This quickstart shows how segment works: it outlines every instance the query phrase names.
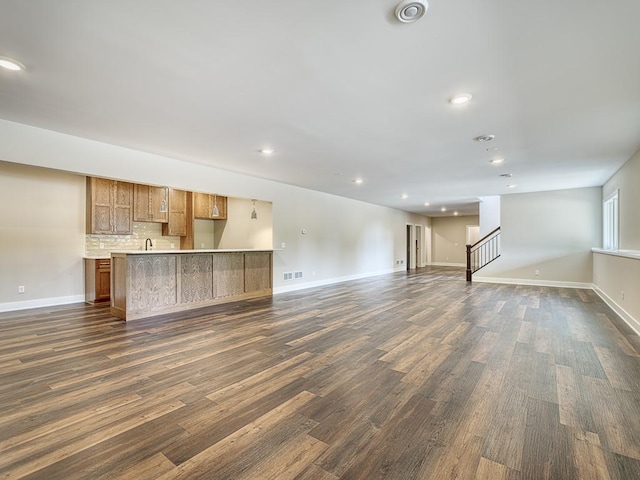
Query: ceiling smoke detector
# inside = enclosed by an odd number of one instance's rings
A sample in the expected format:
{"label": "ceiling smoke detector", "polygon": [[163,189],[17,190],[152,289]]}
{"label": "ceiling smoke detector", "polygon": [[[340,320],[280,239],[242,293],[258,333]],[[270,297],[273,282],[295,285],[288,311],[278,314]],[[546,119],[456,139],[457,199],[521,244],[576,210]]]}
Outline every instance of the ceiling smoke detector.
{"label": "ceiling smoke detector", "polygon": [[428,8],[428,2],[425,0],[404,0],[398,4],[395,10],[395,16],[400,22],[407,23],[411,23],[420,19],[426,12]]}
{"label": "ceiling smoke detector", "polygon": [[481,136],[474,137],[473,140],[477,142],[487,142],[492,141],[495,137],[495,135],[479,135]]}

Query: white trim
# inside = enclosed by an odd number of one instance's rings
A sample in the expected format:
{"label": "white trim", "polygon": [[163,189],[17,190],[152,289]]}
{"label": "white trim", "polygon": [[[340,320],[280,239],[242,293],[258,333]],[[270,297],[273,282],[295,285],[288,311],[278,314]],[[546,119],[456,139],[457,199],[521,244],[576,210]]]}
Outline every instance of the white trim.
{"label": "white trim", "polygon": [[0,312],[5,312],[23,310],[35,308],[55,306],[76,303],[80,303],[85,301],[85,294],[77,295],[61,297],[55,297],[25,301],[0,303]]}
{"label": "white trim", "polygon": [[274,295],[295,291],[318,287],[355,280],[387,274],[398,272],[405,272],[406,268],[395,269],[395,268],[366,273],[332,278],[311,282],[307,282],[295,285],[288,285],[284,287],[276,287],[272,290]]}
{"label": "white trim", "polygon": [[456,267],[462,267],[466,268],[466,264],[464,263],[459,263],[439,262],[433,262],[429,265],[437,266]]}
{"label": "white trim", "polygon": [[604,292],[595,285],[593,285],[593,289],[596,294],[630,327],[634,330],[636,334],[640,335],[640,322],[627,312]]}
{"label": "white trim", "polygon": [[592,248],[592,252],[607,255],[616,256],[620,257],[633,259],[640,260],[640,251],[636,250],[607,250],[599,248]]}
{"label": "white trim", "polygon": [[474,282],[483,283],[492,283],[518,285],[540,286],[566,288],[589,289],[593,289],[593,284],[589,283],[543,280],[518,279],[510,278],[479,277],[474,275],[473,280]]}

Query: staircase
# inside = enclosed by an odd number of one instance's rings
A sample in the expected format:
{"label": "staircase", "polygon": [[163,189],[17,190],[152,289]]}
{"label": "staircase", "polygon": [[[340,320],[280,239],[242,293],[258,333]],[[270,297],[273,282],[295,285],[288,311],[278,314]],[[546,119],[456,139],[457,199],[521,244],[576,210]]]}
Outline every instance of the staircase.
{"label": "staircase", "polygon": [[466,280],[471,283],[473,274],[496,259],[501,256],[500,241],[501,228],[497,228],[472,245],[467,245],[467,259]]}

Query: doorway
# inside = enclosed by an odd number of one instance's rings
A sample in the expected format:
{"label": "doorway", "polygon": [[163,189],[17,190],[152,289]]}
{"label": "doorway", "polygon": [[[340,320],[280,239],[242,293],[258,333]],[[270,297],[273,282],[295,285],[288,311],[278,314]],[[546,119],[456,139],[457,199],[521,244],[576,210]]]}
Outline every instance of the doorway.
{"label": "doorway", "polygon": [[406,270],[410,270],[411,266],[412,244],[412,237],[413,225],[407,225],[406,228]]}
{"label": "doorway", "polygon": [[423,225],[415,225],[415,265],[417,268],[425,266],[424,257],[424,240]]}

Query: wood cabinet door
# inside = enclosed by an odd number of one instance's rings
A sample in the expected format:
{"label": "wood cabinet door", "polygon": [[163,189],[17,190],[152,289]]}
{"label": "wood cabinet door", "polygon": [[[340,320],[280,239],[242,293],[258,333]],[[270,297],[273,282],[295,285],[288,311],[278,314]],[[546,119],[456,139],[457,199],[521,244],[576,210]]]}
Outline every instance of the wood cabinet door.
{"label": "wood cabinet door", "polygon": [[133,220],[133,184],[131,183],[92,177],[87,177],[87,233],[102,234],[132,234]]}
{"label": "wood cabinet door", "polygon": [[92,177],[87,177],[87,233],[108,234],[112,233],[113,217],[112,199],[113,191],[112,193],[113,182],[110,180]]}
{"label": "wood cabinet door", "polygon": [[[218,195],[199,193],[195,192],[194,195],[194,218],[200,219],[223,220],[227,218],[227,197]],[[218,216],[213,216],[213,210],[214,206],[218,206]]]}
{"label": "wood cabinet door", "polygon": [[139,184],[135,184],[134,189],[134,213],[133,220],[137,222],[143,222],[168,223],[168,187],[159,187]]}
{"label": "wood cabinet door", "polygon": [[247,252],[245,255],[245,293],[267,290],[272,288],[272,254],[269,252]]}
{"label": "wood cabinet door", "polygon": [[114,218],[113,233],[120,234],[131,234],[133,230],[133,183],[114,181],[114,197],[113,204]]}
{"label": "wood cabinet door", "polygon": [[149,216],[150,208],[150,188],[148,185],[134,184],[134,221],[141,222],[146,222],[150,220]]}
{"label": "wood cabinet door", "polygon": [[151,186],[149,189],[149,221],[159,223],[168,223],[168,206],[169,202],[168,195],[168,187],[159,187]]}
{"label": "wood cabinet door", "polygon": [[96,278],[96,300],[110,300],[110,265],[105,266],[100,264],[103,261],[99,261],[98,264],[99,265],[95,272]]}
{"label": "wood cabinet door", "polygon": [[212,210],[213,206],[210,195],[196,192],[195,191],[193,195],[194,209],[194,218],[201,219],[212,219]]}
{"label": "wood cabinet door", "polygon": [[187,210],[186,191],[169,188],[169,202],[168,223],[163,225],[163,235],[174,236],[185,236],[187,233]]}
{"label": "wood cabinet door", "polygon": [[216,217],[211,217],[215,220],[227,220],[227,197],[218,195],[216,196],[212,196],[212,207],[214,203],[218,205],[219,215]]}

